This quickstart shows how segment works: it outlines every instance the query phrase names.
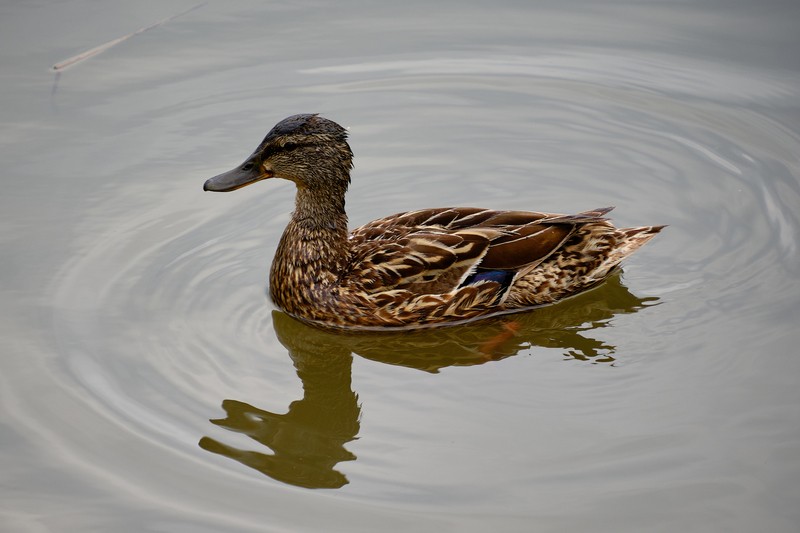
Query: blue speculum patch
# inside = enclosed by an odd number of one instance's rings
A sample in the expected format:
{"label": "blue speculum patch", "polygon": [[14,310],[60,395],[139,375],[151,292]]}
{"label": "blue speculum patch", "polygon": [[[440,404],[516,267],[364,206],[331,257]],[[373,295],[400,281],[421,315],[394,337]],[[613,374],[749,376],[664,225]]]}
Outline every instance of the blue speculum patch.
{"label": "blue speculum patch", "polygon": [[503,270],[487,270],[483,271],[479,270],[472,274],[463,282],[462,286],[473,284],[483,281],[493,281],[499,283],[504,291],[509,286],[514,276],[514,272]]}

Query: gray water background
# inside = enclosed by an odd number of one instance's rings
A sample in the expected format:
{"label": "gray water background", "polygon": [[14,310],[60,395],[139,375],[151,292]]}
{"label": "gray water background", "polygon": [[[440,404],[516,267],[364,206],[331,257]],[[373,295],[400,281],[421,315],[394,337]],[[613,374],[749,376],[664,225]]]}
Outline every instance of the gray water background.
{"label": "gray water background", "polygon": [[[4,164],[0,202],[0,365],[0,530],[5,531],[691,531],[797,531],[800,518],[800,403],[798,218],[800,211],[800,10],[796,2],[648,1],[593,2],[210,2],[55,75],[50,65],[196,5],[191,2],[5,2],[0,5],[0,159]],[[358,339],[319,333],[275,313],[265,294],[268,265],[292,207],[292,184],[272,181],[226,195],[202,193],[203,180],[242,161],[276,121],[297,112],[318,112],[349,127],[356,165],[347,205],[352,225],[407,209],[455,204],[568,213],[613,204],[618,225],[669,224],[669,228],[627,262],[623,276],[580,298],[516,318],[435,334]]]}

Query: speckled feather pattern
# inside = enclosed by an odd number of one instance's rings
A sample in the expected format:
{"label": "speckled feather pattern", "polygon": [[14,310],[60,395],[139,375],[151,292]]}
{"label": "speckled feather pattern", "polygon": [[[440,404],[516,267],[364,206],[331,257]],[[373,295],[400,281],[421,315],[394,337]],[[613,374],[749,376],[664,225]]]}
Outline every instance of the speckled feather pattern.
{"label": "speckled feather pattern", "polygon": [[[320,236],[310,237],[307,232],[290,224],[276,256],[271,277],[272,299],[289,314],[319,325],[343,328],[414,328],[457,323],[552,303],[592,287],[606,278],[623,259],[654,236],[661,228],[655,227],[617,229],[602,216],[608,209],[597,210],[570,216],[543,213],[498,211],[470,208],[441,208],[399,214],[372,222],[356,229],[344,240],[332,236],[321,239],[327,243],[338,242],[347,249],[337,251],[315,247],[320,254],[311,254],[307,247],[284,244],[320,241]],[[466,276],[480,267],[493,248],[518,243],[517,258],[504,257],[516,274],[507,289],[492,280],[463,285]],[[332,270],[320,268],[320,256],[348,258]]]}

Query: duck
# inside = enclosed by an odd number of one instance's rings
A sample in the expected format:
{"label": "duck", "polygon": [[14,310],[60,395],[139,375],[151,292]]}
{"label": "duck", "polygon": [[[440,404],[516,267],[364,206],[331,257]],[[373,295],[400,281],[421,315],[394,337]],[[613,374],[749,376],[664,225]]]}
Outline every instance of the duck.
{"label": "duck", "polygon": [[469,207],[428,208],[389,215],[349,231],[345,202],[353,165],[353,153],[348,142],[348,129],[318,114],[296,114],[277,123],[249,157],[237,167],[204,181],[204,191],[229,192],[266,179],[281,178],[296,184],[295,208],[279,242],[269,274],[269,297],[281,311],[301,321],[325,329],[364,330],[413,329],[452,325],[533,309],[582,293],[600,284],[619,268],[621,262],[660,232],[664,225],[616,228],[606,216],[613,207],[597,208],[572,215]]}

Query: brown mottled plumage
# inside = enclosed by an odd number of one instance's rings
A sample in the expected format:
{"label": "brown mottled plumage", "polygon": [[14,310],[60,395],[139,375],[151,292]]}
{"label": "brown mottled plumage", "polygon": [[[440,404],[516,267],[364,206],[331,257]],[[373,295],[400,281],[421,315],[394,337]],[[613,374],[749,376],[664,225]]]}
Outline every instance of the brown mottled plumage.
{"label": "brown mottled plumage", "polygon": [[335,122],[310,114],[292,116],[277,124],[243,165],[206,181],[204,190],[231,191],[265,178],[278,177],[294,181],[297,187],[296,208],[278,246],[270,275],[270,294],[276,305],[294,317],[320,326],[357,329],[414,328],[453,324],[484,317],[519,311],[554,302],[587,289],[604,280],[622,260],[652,238],[663,226],[617,229],[604,217],[612,208],[603,208],[572,215],[465,208],[440,208],[401,213],[371,222],[349,233],[344,206],[353,160],[345,130]]}

